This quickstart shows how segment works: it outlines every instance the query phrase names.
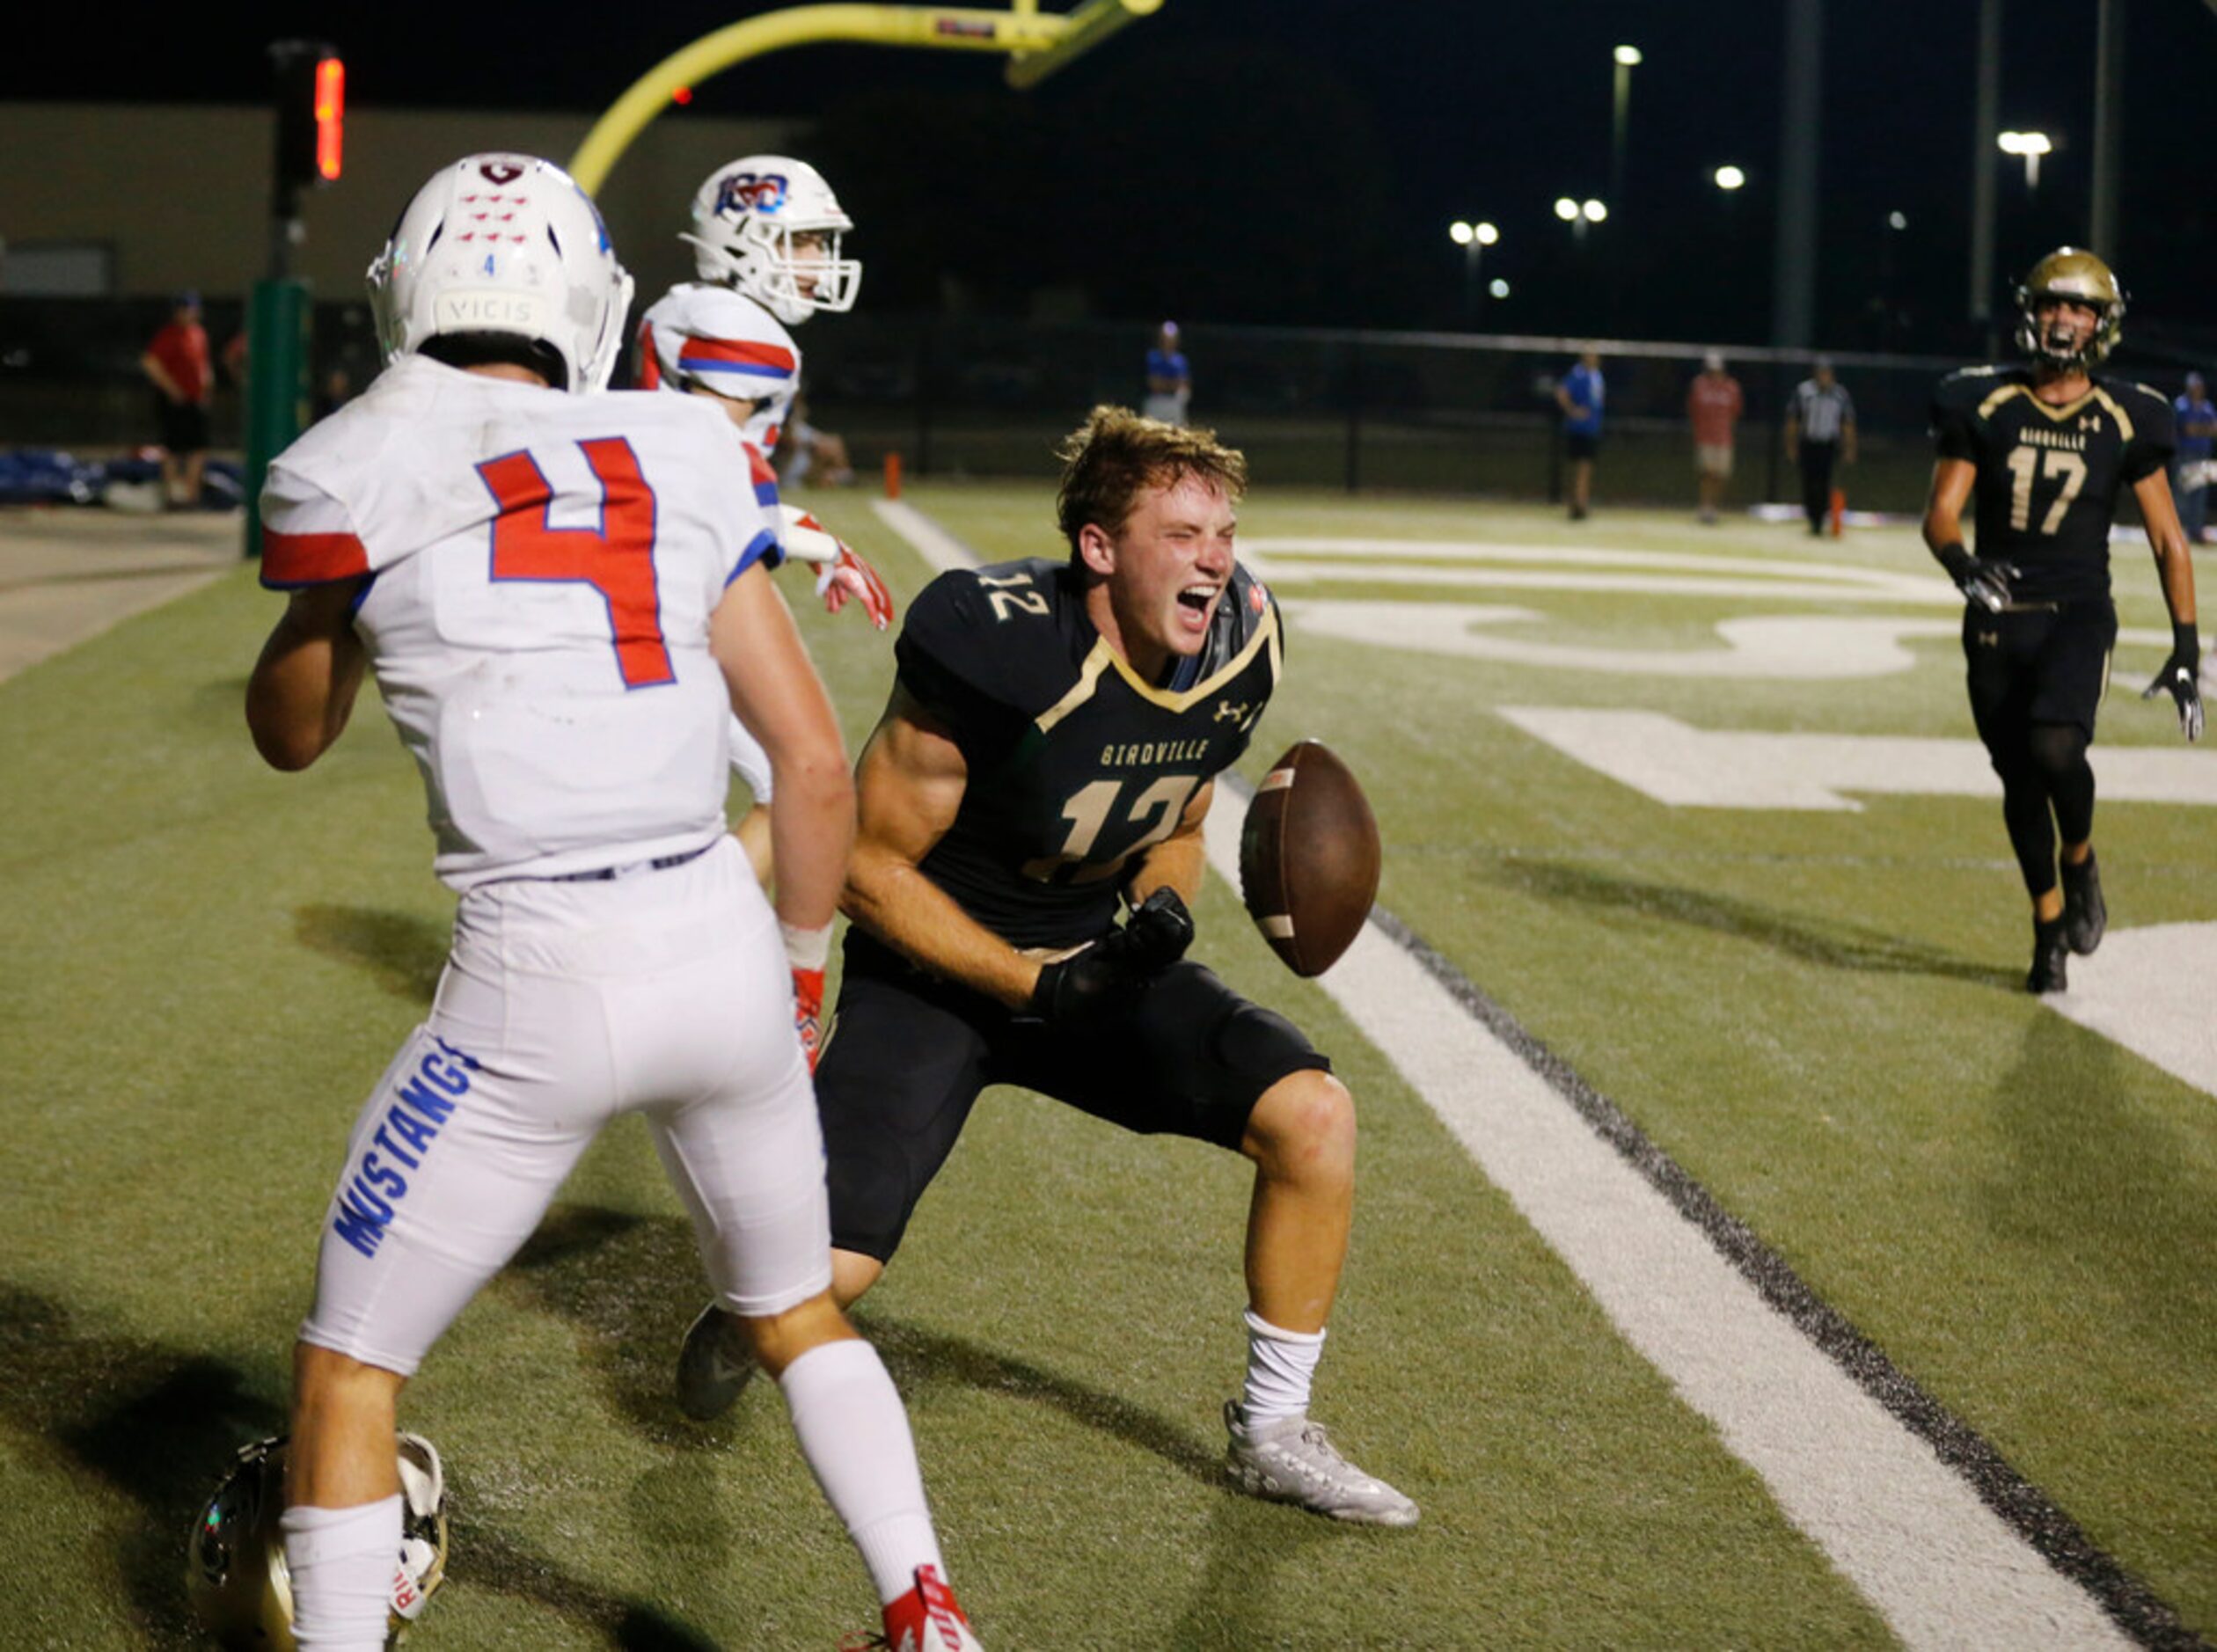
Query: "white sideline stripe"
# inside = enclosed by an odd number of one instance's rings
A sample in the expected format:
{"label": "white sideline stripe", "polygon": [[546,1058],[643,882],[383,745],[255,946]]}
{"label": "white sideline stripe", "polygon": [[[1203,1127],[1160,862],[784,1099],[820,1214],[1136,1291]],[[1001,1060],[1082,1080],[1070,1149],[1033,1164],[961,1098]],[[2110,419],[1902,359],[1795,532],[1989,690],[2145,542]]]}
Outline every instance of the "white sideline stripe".
{"label": "white sideline stripe", "polygon": [[[2130,1647],[2097,1605],[1982,1503],[1974,1490],[1763,1299],[1748,1281],[1520,1057],[1475,1020],[1416,961],[1369,926],[1320,983],[1380,1049],[1592,1294],[1623,1335],[1763,1480],[1785,1516],[1817,1544],[1910,1648],[1983,1646]],[[1206,826],[1210,860],[1222,876],[1236,879],[1239,824],[1235,810],[1213,809]]]}
{"label": "white sideline stripe", "polygon": [[[1726,1259],[1523,1061],[1474,1019],[1414,959],[1367,925],[1345,957],[1320,981],[1591,1291],[1626,1339],[1720,1432],[1728,1448],[1760,1474],[1785,1516],[1816,1543],[1910,1648],[2015,1645],[2123,1648],[2132,1644],[2082,1590],[2063,1577],[1979,1501],[1972,1488],[1770,1307]],[[908,505],[880,501],[878,515],[937,568],[971,565],[964,548]],[[1240,824],[1235,809],[1218,808],[1206,822],[1210,864],[1236,888]]]}
{"label": "white sideline stripe", "polygon": [[974,566],[975,559],[967,548],[916,508],[899,501],[878,500],[873,501],[873,512],[938,572]]}

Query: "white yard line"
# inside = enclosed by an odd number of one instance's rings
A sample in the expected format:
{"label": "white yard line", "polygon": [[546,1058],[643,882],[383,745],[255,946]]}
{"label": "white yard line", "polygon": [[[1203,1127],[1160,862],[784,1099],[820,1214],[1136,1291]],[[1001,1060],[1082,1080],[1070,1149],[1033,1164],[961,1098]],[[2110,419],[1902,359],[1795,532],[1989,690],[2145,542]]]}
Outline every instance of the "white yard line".
{"label": "white yard line", "polygon": [[[1417,960],[1372,926],[1321,983],[1570,1268],[1625,1336],[1762,1478],[1787,1517],[1808,1534],[1911,1648],[2131,1646],[2089,1594],[2062,1575],[1981,1502],[1973,1488],[1779,1313],[1735,1267],[1513,1049],[1475,1019]],[[971,564],[967,550],[908,505],[880,502],[877,514],[938,569]],[[1239,810],[1219,806],[1207,823],[1210,862],[1236,886]]]}

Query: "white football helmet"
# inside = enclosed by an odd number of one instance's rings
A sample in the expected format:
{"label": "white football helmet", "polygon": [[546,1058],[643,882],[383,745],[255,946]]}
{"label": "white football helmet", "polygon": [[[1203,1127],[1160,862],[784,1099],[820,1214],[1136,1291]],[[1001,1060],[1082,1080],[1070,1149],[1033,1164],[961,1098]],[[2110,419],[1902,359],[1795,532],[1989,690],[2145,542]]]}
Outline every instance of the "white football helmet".
{"label": "white football helmet", "polygon": [[[201,1626],[223,1648],[255,1648],[260,1652],[297,1652],[293,1632],[293,1599],[280,1521],[283,1512],[286,1438],[278,1436],[242,1447],[225,1478],[197,1516],[187,1547],[187,1586],[189,1603]],[[403,1495],[403,1537],[396,1561],[388,1618],[387,1645],[398,1645],[444,1579],[449,1542],[443,1469],[436,1450],[422,1436],[403,1432],[397,1436],[398,1464]]]}
{"label": "white football helmet", "polygon": [[570,176],[551,162],[522,154],[488,153],[468,156],[437,173],[411,201],[366,277],[382,347],[388,362],[420,351],[431,339],[455,334],[498,334],[522,338],[546,347],[562,368],[562,387],[579,394],[604,389],[622,346],[633,281],[617,260],[598,209]]}
{"label": "white football helmet", "polygon": [[[691,212],[692,231],[679,237],[694,246],[699,279],[731,288],[757,301],[787,325],[800,325],[817,311],[841,313],[853,307],[861,274],[860,261],[841,257],[841,235],[854,227],[824,179],[808,163],[777,155],[755,155],[734,161],[710,176],[697,193]],[[796,249],[794,239],[801,234],[822,237],[821,253]]]}

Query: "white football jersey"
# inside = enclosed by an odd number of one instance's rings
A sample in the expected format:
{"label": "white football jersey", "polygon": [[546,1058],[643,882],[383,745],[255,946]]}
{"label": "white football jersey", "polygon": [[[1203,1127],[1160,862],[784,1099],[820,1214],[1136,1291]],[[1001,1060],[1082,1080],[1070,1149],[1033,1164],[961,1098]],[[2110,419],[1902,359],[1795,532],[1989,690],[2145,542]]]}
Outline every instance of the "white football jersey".
{"label": "white football jersey", "polygon": [[470,374],[413,355],[384,372],[363,395],[310,430],[271,464],[262,499],[264,584],[282,588],[371,574],[355,618],[388,710],[425,778],[440,878],[457,889],[501,877],[560,875],[700,849],[724,830],[730,705],[725,681],[709,650],[709,617],[728,585],[775,544],[754,494],[738,431],[714,409],[692,398],[620,391],[585,397]]}
{"label": "white football jersey", "polygon": [[694,380],[731,398],[759,403],[742,432],[747,443],[766,456],[774,450],[800,384],[801,355],[790,333],[766,308],[743,295],[718,285],[693,282],[675,286],[648,311],[640,325],[635,378],[641,388],[679,386]]}

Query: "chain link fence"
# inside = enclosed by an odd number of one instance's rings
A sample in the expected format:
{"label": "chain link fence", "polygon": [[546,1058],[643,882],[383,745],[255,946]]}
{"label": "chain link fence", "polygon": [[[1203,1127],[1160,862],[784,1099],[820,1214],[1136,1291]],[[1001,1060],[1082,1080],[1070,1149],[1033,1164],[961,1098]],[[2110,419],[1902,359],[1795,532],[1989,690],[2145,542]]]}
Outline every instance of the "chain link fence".
{"label": "chain link fence", "polygon": [[[1608,389],[1606,432],[1596,478],[1596,502],[1693,507],[1695,487],[1685,398],[1703,345],[1488,335],[1277,329],[1188,323],[1182,341],[1193,369],[1192,419],[1247,450],[1257,486],[1555,499],[1563,472],[1553,384],[1584,347],[1600,350]],[[1138,404],[1152,327],[1131,324],[863,316],[824,318],[801,330],[811,421],[845,436],[859,466],[871,470],[896,452],[910,476],[1051,477],[1054,443],[1098,401]],[[164,300],[0,299],[0,445],[114,452],[155,440],[151,393],[136,366],[141,350],[168,313]],[[1838,476],[1853,508],[1905,514],[1921,511],[1930,471],[1926,411],[1934,382],[1962,363],[1947,358],[1833,352],[1831,360],[1856,405],[1861,461]],[[1783,444],[1785,413],[1811,356],[1744,347],[1725,351],[1746,399],[1728,501],[1736,508],[1798,501],[1798,479]],[[327,302],[316,305],[313,380],[325,406],[364,386],[378,365],[366,304]],[[216,446],[238,446],[242,413],[234,354],[212,409]],[[241,303],[210,298],[204,318],[219,364],[243,325]],[[2117,369],[2176,394],[2180,371],[2124,357]]]}

